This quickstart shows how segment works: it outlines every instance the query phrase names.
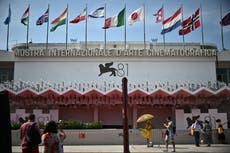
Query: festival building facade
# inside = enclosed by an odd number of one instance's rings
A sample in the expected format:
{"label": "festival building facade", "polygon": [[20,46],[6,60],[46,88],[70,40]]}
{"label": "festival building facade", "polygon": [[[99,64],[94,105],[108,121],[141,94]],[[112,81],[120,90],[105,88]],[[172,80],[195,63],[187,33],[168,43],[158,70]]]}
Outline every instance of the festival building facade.
{"label": "festival building facade", "polygon": [[139,127],[136,121],[139,116],[145,113],[149,113],[154,115],[153,124],[155,128],[163,128],[163,123],[166,117],[171,116],[176,123],[178,129],[182,129],[187,126],[186,118],[196,115],[200,115],[204,119],[208,118],[214,123],[216,118],[221,118],[223,122],[229,120],[230,116],[230,88],[228,83],[230,82],[230,53],[226,51],[218,52],[215,44],[206,44],[202,45],[198,43],[147,43],[145,50],[143,42],[127,42],[125,47],[123,42],[107,42],[105,50],[104,47],[104,42],[87,42],[87,50],[84,42],[68,44],[67,49],[64,44],[49,44],[46,50],[46,44],[39,44],[29,43],[29,49],[26,49],[26,44],[20,44],[16,45],[12,48],[12,52],[0,51],[0,58],[1,78],[0,91],[7,90],[9,94],[12,121],[16,121],[20,117],[25,117],[25,115],[32,112],[36,114],[38,121],[55,120],[78,120],[86,122],[97,121],[101,121],[105,127],[122,127],[122,77],[128,78],[128,117],[130,127],[135,128]]}

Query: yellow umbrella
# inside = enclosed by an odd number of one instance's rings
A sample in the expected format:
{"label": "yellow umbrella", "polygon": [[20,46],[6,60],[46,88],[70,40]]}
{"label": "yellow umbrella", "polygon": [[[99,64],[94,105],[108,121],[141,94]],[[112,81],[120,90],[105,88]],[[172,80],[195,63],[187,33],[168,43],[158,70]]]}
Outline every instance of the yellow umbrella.
{"label": "yellow umbrella", "polygon": [[137,122],[143,122],[151,119],[155,117],[151,114],[144,114],[140,116],[137,120]]}

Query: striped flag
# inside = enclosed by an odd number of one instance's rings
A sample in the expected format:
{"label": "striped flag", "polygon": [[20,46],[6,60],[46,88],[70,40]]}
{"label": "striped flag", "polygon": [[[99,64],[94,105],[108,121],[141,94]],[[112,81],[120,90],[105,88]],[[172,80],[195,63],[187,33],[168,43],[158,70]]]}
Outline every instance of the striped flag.
{"label": "striped flag", "polygon": [[28,25],[29,19],[29,7],[28,7],[21,18],[21,23],[25,25]]}
{"label": "striped flag", "polygon": [[71,19],[70,23],[77,23],[86,19],[86,8],[85,8],[82,13],[72,20]]}
{"label": "striped flag", "polygon": [[125,7],[123,10],[119,12],[116,16],[110,17],[106,19],[104,25],[103,29],[106,29],[112,27],[119,27],[124,25],[125,21],[125,16],[124,18],[125,14]]}
{"label": "striped flag", "polygon": [[51,23],[51,27],[50,32],[52,32],[56,30],[57,28],[58,27],[62,25],[66,24],[67,16],[68,9],[66,8],[62,14],[58,17],[54,19]]}
{"label": "striped flag", "polygon": [[49,10],[48,8],[47,10],[41,17],[40,16],[36,22],[36,25],[41,25],[46,22],[48,22]]}
{"label": "striped flag", "polygon": [[163,21],[163,26],[161,34],[166,34],[164,33],[170,32],[175,29],[181,25],[182,11],[182,10],[180,7],[172,16]]}

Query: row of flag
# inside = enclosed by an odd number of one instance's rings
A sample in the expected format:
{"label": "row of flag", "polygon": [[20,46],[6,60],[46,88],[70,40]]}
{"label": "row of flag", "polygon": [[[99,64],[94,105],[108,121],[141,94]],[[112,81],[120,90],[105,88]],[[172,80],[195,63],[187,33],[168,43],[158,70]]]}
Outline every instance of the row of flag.
{"label": "row of flag", "polygon": [[[200,13],[200,8],[199,8],[190,16],[186,19],[182,21],[182,8],[180,8],[171,16],[164,20],[163,17],[163,7],[162,7],[154,14],[152,15],[156,16],[156,23],[158,23],[162,22],[162,29],[161,34],[164,34],[173,30],[180,26],[179,35],[183,35],[187,34],[201,26]],[[119,27],[124,25],[125,21],[125,8],[124,8],[116,15],[112,17],[105,19],[105,22],[103,28],[106,29],[112,27]],[[128,24],[131,25],[135,22],[138,21],[143,21],[144,19],[144,7],[142,6],[130,14],[128,18]],[[60,26],[64,24],[66,24],[66,20],[68,11],[67,7],[62,13],[61,15],[54,19],[51,23],[51,27],[50,32],[54,31]],[[97,18],[103,18],[105,13],[105,7],[101,7],[89,13],[88,17]],[[36,25],[41,25],[49,20],[49,7],[44,14],[36,20]],[[78,22],[86,20],[86,14],[87,8],[84,8],[84,10],[77,17],[70,21],[70,23],[78,23]],[[21,23],[25,25],[28,25],[29,19],[29,7],[28,7],[23,14],[21,18]],[[225,16],[223,17],[220,23],[222,26],[226,26],[230,24],[230,12]],[[5,20],[4,22],[6,25],[10,23],[11,13],[11,9],[9,6],[9,11],[8,16]]]}

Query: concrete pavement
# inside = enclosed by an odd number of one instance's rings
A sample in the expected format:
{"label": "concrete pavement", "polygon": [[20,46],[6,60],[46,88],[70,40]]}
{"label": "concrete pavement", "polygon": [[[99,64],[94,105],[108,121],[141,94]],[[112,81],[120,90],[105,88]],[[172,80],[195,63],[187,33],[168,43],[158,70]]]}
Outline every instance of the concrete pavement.
{"label": "concrete pavement", "polygon": [[[123,145],[65,145],[64,148],[64,152],[67,153],[123,153]],[[206,145],[202,145],[199,147],[194,146],[196,145],[188,144],[190,145],[184,144],[177,144],[176,147],[176,152],[185,153],[194,153],[192,152],[199,153],[229,153],[230,151],[230,144],[214,144],[210,147],[206,147]],[[162,152],[166,152],[165,147],[164,145],[155,145],[152,147],[146,147],[146,145],[130,145],[130,152],[133,153],[141,153]],[[12,146],[12,152],[15,153],[19,153],[22,151],[21,150],[20,146]],[[171,144],[169,147],[169,152],[171,152],[172,148]],[[42,146],[40,146],[39,150],[42,151]]]}

